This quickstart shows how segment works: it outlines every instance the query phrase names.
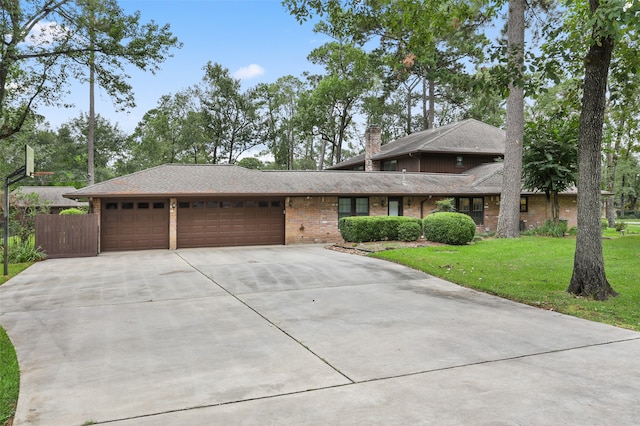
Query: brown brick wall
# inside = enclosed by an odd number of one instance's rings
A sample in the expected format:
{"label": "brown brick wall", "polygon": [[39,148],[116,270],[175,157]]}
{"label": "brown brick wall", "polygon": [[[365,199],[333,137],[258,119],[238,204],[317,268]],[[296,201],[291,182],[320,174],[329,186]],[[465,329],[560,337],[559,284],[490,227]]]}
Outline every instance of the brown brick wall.
{"label": "brown brick wall", "polygon": [[338,215],[338,197],[288,197],[285,202],[285,244],[314,243],[324,243],[341,241],[341,237],[337,227]]}
{"label": "brown brick wall", "polygon": [[[286,210],[285,221],[285,244],[316,243],[324,243],[341,242],[342,238],[338,229],[338,197],[288,197],[285,203]],[[369,215],[374,216],[386,216],[388,212],[387,197],[369,197]],[[416,197],[403,197],[403,216],[420,217],[420,200]]]}

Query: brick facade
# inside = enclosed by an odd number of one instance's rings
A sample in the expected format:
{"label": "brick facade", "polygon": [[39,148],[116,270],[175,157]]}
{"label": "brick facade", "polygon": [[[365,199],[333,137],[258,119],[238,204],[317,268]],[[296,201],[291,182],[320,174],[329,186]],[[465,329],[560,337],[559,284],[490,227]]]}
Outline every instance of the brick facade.
{"label": "brick facade", "polygon": [[[343,241],[338,229],[338,197],[289,197],[286,202],[285,229],[285,244],[316,243],[329,243]],[[545,195],[528,195],[528,212],[521,212],[521,219],[526,230],[543,225],[546,219],[551,217],[549,208]],[[403,197],[403,216],[421,218],[425,217],[436,209],[436,202],[450,197]],[[484,196],[484,223],[476,228],[478,232],[495,232],[497,227],[500,203],[500,195]],[[577,201],[575,196],[560,196],[560,205],[561,219],[567,219],[569,228],[577,225],[576,221],[577,213]],[[375,196],[369,198],[369,216],[384,216],[388,214],[388,197]]]}

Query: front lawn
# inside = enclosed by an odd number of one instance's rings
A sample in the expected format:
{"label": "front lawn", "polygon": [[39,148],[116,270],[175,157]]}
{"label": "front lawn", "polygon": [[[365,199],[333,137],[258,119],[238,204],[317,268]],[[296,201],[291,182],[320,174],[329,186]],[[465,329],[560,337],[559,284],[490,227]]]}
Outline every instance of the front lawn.
{"label": "front lawn", "polygon": [[[14,348],[4,329],[0,326],[0,425],[7,425],[15,413],[19,390],[19,368]],[[24,263],[20,264],[10,264],[8,270],[9,276],[0,275],[0,285],[4,283],[11,277],[16,275],[31,265],[31,263]]]}
{"label": "front lawn", "polygon": [[611,285],[620,295],[603,303],[571,295],[566,292],[572,273],[575,244],[575,238],[522,237],[517,239],[488,239],[464,246],[434,246],[393,250],[376,253],[372,256],[403,264],[458,284],[519,302],[591,320],[640,331],[640,242],[640,236],[633,235],[603,240],[606,274]]}

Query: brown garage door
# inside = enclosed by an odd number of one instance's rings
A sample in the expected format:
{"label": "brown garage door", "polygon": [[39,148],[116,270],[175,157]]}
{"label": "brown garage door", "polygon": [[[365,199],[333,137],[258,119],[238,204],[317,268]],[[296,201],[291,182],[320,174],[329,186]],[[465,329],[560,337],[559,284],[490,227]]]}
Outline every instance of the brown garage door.
{"label": "brown garage door", "polygon": [[167,200],[106,200],[102,203],[101,222],[101,240],[100,245],[102,251],[154,249],[169,249],[169,212]]}
{"label": "brown garage door", "polygon": [[198,200],[182,200],[178,201],[177,236],[178,248],[197,247],[209,247],[284,244],[284,200],[277,199],[244,199],[240,200],[226,199],[202,199]]}

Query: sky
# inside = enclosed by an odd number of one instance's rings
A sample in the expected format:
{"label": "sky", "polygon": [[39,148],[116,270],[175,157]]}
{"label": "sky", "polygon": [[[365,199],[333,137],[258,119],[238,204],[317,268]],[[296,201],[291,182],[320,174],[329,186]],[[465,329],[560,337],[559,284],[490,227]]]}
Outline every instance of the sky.
{"label": "sky", "polygon": [[[182,49],[172,49],[173,56],[160,65],[161,70],[154,74],[140,71],[133,67],[128,70],[136,101],[136,108],[123,112],[117,112],[106,92],[96,87],[96,112],[128,134],[133,131],[146,112],[155,107],[161,96],[174,93],[199,83],[204,75],[203,67],[209,62],[218,63],[229,70],[232,75],[242,81],[242,86],[245,90],[260,83],[270,83],[285,75],[300,77],[304,71],[319,72],[318,68],[306,60],[309,52],[330,40],[324,35],[312,33],[313,24],[306,22],[301,25],[282,5],[280,0],[119,0],[120,4],[127,14],[140,11],[142,23],[153,21],[160,25],[169,24],[172,32],[183,44]],[[75,104],[74,108],[42,108],[37,111],[44,116],[53,129],[89,110],[89,86],[74,82],[71,94],[62,101]]]}

